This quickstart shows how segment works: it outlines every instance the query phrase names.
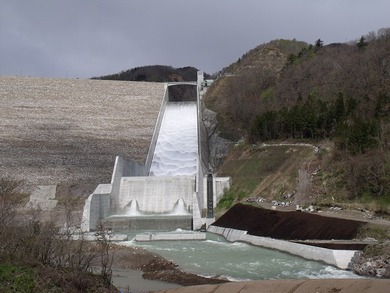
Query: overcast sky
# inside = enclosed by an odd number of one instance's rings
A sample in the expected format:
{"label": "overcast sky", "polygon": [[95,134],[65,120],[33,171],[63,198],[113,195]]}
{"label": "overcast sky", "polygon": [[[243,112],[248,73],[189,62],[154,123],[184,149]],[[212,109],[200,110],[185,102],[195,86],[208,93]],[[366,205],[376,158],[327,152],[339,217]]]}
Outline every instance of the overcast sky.
{"label": "overcast sky", "polygon": [[260,44],[276,39],[296,39],[311,43],[320,38],[325,44],[354,40],[371,31],[390,26],[390,0],[207,0],[0,0],[0,75],[12,75],[81,78],[86,78],[115,73],[138,66],[160,64],[176,67],[193,66],[208,73],[215,73],[236,60],[249,50]]}

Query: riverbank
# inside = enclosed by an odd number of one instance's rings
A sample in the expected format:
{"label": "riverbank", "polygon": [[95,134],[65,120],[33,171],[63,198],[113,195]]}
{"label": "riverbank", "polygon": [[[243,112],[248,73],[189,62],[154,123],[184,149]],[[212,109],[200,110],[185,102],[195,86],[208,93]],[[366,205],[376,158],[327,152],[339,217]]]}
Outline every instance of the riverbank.
{"label": "riverbank", "polygon": [[252,293],[273,293],[292,292],[296,293],[321,292],[364,293],[368,293],[387,292],[390,287],[390,280],[362,279],[357,280],[355,279],[323,279],[321,280],[269,280],[263,281],[241,282],[230,283],[217,285],[207,285],[179,288],[157,291],[159,293],[235,293],[239,292]]}
{"label": "riverbank", "polygon": [[[390,245],[387,224],[382,232],[388,234],[384,236],[385,241],[381,243],[372,238],[364,241],[358,239],[362,230],[367,230],[368,222],[364,221],[322,216],[318,214],[296,211],[280,211],[264,209],[249,205],[237,204],[229,210],[212,225],[244,232],[251,238],[262,238],[264,242],[273,242],[265,247],[272,247],[305,257],[311,251],[320,250],[309,255],[309,259],[320,260],[324,257],[328,258],[322,260],[330,264],[346,269],[347,267],[357,274],[368,277],[389,278],[390,274]],[[295,243],[276,245],[279,239],[303,243],[306,249],[299,247],[294,250]],[[347,250],[355,250],[360,245],[364,253],[359,255],[353,253],[349,255]],[[322,252],[320,248],[314,248],[313,245],[325,248],[338,249],[334,250],[327,249]],[[343,240],[350,241],[350,243],[341,243],[334,240]],[[229,241],[246,241],[234,238]],[[341,259],[343,266],[338,266]]]}
{"label": "riverbank", "polygon": [[[113,285],[124,292],[146,292],[150,290],[186,286],[209,284],[220,284],[228,281],[216,278],[208,278],[189,273],[184,272],[177,268],[176,264],[166,259],[155,253],[151,252],[139,247],[124,246],[118,245],[113,245],[110,253],[113,261],[112,265],[113,277]],[[148,280],[159,281],[157,282],[151,282]]]}

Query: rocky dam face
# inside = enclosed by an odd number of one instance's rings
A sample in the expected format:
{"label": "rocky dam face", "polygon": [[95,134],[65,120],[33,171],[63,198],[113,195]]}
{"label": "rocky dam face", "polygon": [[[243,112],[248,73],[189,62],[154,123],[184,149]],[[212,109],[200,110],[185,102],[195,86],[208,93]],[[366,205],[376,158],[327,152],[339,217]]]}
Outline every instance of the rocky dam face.
{"label": "rocky dam face", "polygon": [[25,181],[29,185],[73,184],[110,182],[115,157],[119,155],[127,159],[144,163],[146,158],[164,94],[164,83],[65,79],[34,78],[28,77],[7,77],[1,76],[0,81],[0,170],[1,176]]}

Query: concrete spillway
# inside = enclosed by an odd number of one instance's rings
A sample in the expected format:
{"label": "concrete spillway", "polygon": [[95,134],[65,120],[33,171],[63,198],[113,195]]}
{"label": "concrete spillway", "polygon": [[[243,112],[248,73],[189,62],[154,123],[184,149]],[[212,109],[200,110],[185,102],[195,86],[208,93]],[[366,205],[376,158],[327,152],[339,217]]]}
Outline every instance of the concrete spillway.
{"label": "concrete spillway", "polygon": [[180,102],[178,103],[168,103],[165,110],[153,158],[149,175],[154,176],[192,176],[196,174],[197,168],[198,141],[197,136],[197,111],[196,102]]}
{"label": "concrete spillway", "polygon": [[111,216],[108,220],[111,226],[117,230],[152,229],[166,229],[183,228],[190,229],[192,216],[192,199],[195,188],[195,177],[197,169],[198,144],[197,139],[197,108],[195,102],[167,103],[163,115],[162,121],[157,140],[149,175],[144,177],[125,177],[121,178],[117,209],[118,214]]}
{"label": "concrete spillway", "polygon": [[[147,158],[144,165],[117,157],[115,163],[111,184],[100,184],[87,200],[84,208],[82,230],[94,230],[100,221],[106,226],[118,231],[141,230],[153,230],[198,229],[204,224],[210,222],[212,218],[206,216],[206,192],[206,183],[207,177],[200,163],[201,157],[202,138],[207,139],[201,130],[198,108],[203,80],[203,73],[199,72],[197,82],[192,84],[197,86],[197,102],[169,102],[169,96],[168,87],[177,84],[167,84]],[[212,203],[216,203],[230,183],[229,178],[213,177]]]}

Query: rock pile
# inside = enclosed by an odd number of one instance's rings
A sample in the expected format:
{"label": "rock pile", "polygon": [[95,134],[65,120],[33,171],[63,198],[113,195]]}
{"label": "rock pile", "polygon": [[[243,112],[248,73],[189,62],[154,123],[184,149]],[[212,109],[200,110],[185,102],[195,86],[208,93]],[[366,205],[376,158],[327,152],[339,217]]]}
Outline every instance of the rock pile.
{"label": "rock pile", "polygon": [[366,258],[363,254],[353,266],[353,270],[356,274],[369,277],[382,278],[390,278],[390,259],[383,256],[378,256],[376,257]]}
{"label": "rock pile", "polygon": [[351,270],[353,270],[356,274],[368,277],[383,278],[390,278],[390,242],[378,242],[380,243],[370,245],[365,248],[363,253],[355,257],[352,261]]}

